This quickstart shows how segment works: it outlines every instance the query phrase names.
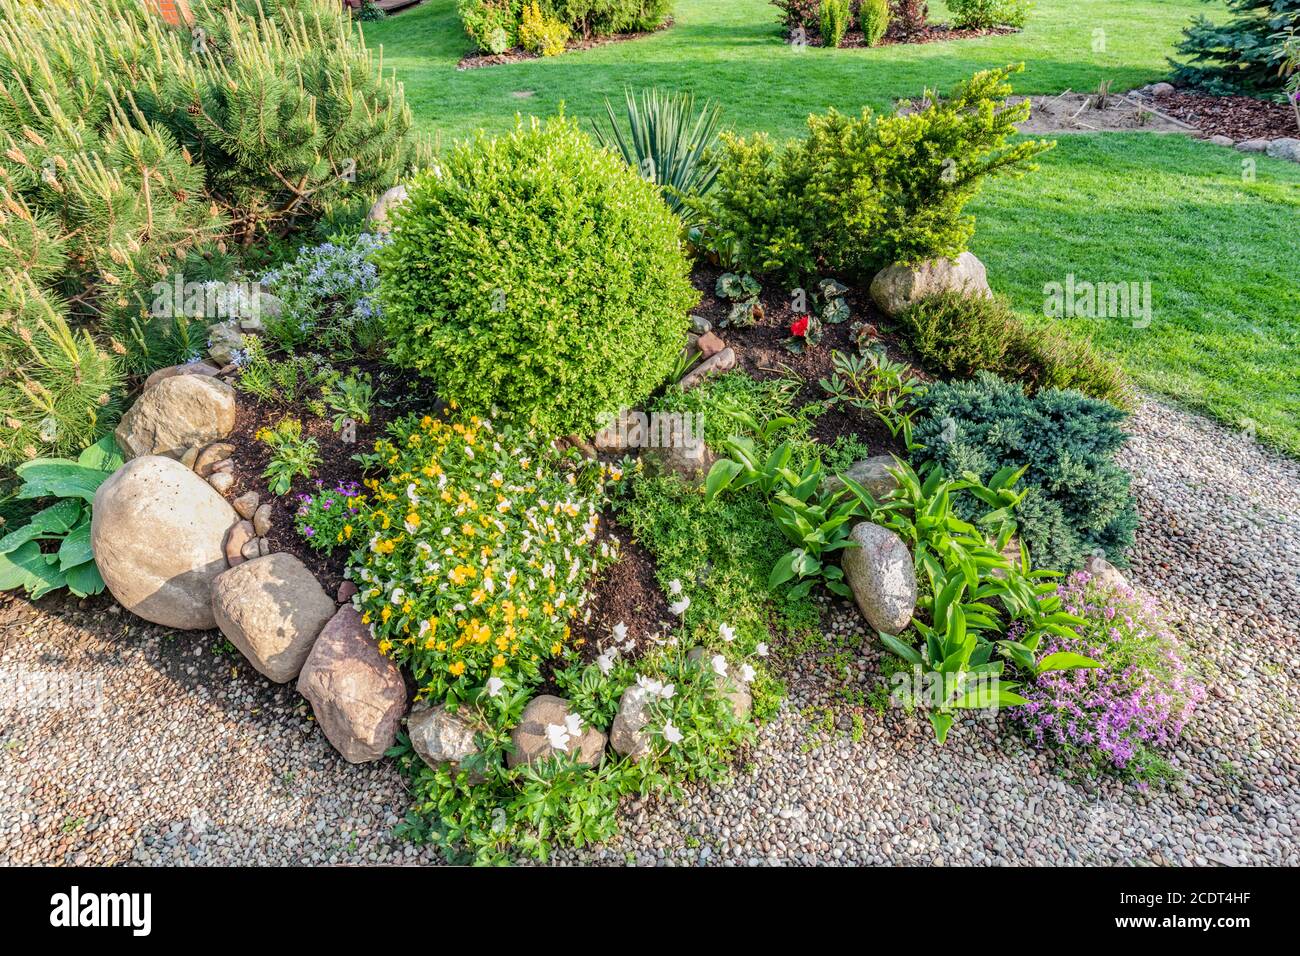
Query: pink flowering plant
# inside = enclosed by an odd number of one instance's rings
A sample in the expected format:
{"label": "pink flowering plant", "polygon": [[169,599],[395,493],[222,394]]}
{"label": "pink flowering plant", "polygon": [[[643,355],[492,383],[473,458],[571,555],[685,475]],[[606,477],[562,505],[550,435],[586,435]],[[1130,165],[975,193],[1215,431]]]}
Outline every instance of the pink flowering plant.
{"label": "pink flowering plant", "polygon": [[1182,647],[1158,611],[1153,600],[1122,586],[1104,588],[1087,572],[1074,572],[1055,591],[1067,612],[1084,620],[1075,637],[1049,633],[1038,649],[1043,656],[1063,653],[1084,655],[1101,663],[1099,668],[1043,671],[1019,690],[1026,703],[1012,710],[1038,745],[1080,757],[1097,768],[1111,768],[1144,782],[1162,776],[1167,765],[1160,753],[1175,743],[1205,695],[1205,687],[1198,681]]}
{"label": "pink flowering plant", "polygon": [[313,549],[326,552],[341,548],[350,548],[359,523],[357,518],[365,501],[360,485],[354,481],[341,481],[331,486],[317,479],[311,492],[298,494],[294,520],[296,530]]}

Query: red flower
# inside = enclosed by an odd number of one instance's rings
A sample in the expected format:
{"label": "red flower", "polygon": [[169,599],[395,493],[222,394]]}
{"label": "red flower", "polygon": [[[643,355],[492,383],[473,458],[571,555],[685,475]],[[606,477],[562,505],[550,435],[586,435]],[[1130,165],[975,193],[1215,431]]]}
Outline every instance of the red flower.
{"label": "red flower", "polygon": [[810,316],[805,315],[799,318],[792,323],[790,327],[791,335],[797,337],[804,337],[808,330],[810,322]]}

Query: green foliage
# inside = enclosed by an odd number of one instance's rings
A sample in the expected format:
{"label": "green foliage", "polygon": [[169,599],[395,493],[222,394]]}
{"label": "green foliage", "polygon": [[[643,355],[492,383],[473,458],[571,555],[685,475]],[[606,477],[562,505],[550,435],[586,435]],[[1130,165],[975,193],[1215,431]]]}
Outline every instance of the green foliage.
{"label": "green foliage", "polygon": [[455,147],[437,170],[418,177],[395,223],[390,244],[378,254],[390,360],[430,376],[441,395],[481,414],[496,408],[550,436],[594,431],[604,417],[646,398],[672,371],[688,326],[687,312],[699,300],[679,241],[680,221],[661,203],[658,190],[588,138],[573,121],[560,117],[518,125],[512,133],[493,140],[483,135]]}
{"label": "green foliage", "polygon": [[794,282],[819,270],[864,277],[893,262],[912,263],[940,256],[954,258],[965,250],[974,230],[974,220],[962,212],[987,177],[1033,169],[1032,159],[1053,145],[1042,141],[1009,142],[1017,123],[1028,117],[1028,103],[1008,105],[1009,77],[1023,67],[1013,66],[978,73],[943,96],[927,89],[921,108],[888,117],[865,110],[857,120],[834,111],[808,119],[809,137],[788,142],[779,152],[762,133],[747,139],[725,134],[717,189],[698,205],[719,245],[740,267],[756,273],[774,272]]}
{"label": "green foliage", "polygon": [[674,213],[686,217],[689,208],[686,200],[706,195],[712,188],[718,172],[718,164],[714,155],[721,118],[721,109],[707,102],[696,112],[694,96],[686,93],[670,93],[652,87],[642,91],[639,100],[630,89],[625,91],[626,136],[610,102],[606,98],[607,125],[592,123],[597,143],[621,154],[626,162],[646,179],[661,186],[663,199]]}
{"label": "green foliage", "polygon": [[[970,474],[958,479],[946,477],[940,468],[931,468],[923,479],[901,462],[894,470],[900,485],[871,517],[900,536],[911,548],[921,592],[912,626],[922,642],[919,649],[900,636],[881,634],[881,640],[891,652],[912,666],[916,685],[907,696],[910,703],[923,705],[941,745],[959,712],[1024,704],[1024,699],[1014,692],[1019,684],[1003,679],[1004,660],[993,660],[995,651],[1032,676],[1046,671],[1095,667],[1097,663],[1081,655],[1061,655],[1036,661],[1034,653],[1046,635],[1073,636],[1070,628],[1083,622],[1065,611],[1050,579],[1057,577],[1056,571],[1031,571],[1023,549],[1018,562],[1002,554],[1015,528],[1013,509],[1024,493],[1014,490],[1025,469],[1002,468],[983,484]],[[977,522],[961,519],[955,507],[956,497],[963,492],[976,500]]]}
{"label": "green foliage", "polygon": [[[124,462],[112,436],[105,436],[73,460],[52,458],[26,461],[15,470],[22,484],[16,495],[17,499],[40,502],[58,499],[41,508],[0,538],[0,591],[23,588],[33,600],[65,586],[74,594],[82,597],[101,592],[105,586],[90,548],[91,509],[96,489]],[[59,542],[56,547],[42,548],[41,542]]]}
{"label": "green foliage", "polygon": [[1287,57],[1286,39],[1289,32],[1300,30],[1300,0],[1227,0],[1227,6],[1233,17],[1219,24],[1200,14],[1186,29],[1177,50],[1181,60],[1170,59],[1174,68],[1173,83],[1201,88],[1211,93],[1258,95],[1278,92],[1282,89],[1286,76],[1285,64]]}
{"label": "green foliage", "polygon": [[849,0],[821,0],[820,17],[820,32],[824,46],[838,48],[842,42],[851,20]]}
{"label": "green foliage", "polygon": [[333,429],[338,433],[348,421],[369,424],[375,396],[370,374],[358,373],[354,370],[352,374],[339,378],[324,391],[324,401],[335,413],[332,422]]}
{"label": "green foliage", "polygon": [[965,29],[979,29],[1001,26],[1023,28],[1033,7],[1031,0],[948,0],[947,5],[953,16],[953,26]]}
{"label": "green foliage", "polygon": [[968,377],[981,370],[1026,383],[1032,391],[1054,388],[1069,388],[1126,407],[1132,400],[1132,387],[1120,366],[1097,353],[1089,341],[1057,325],[1030,325],[1020,318],[1002,298],[967,297],[951,291],[921,300],[899,316],[907,340],[928,368],[953,376]]}
{"label": "green foliage", "polygon": [[272,453],[263,474],[268,483],[268,489],[274,495],[285,495],[291,491],[293,480],[299,477],[309,477],[320,464],[319,446],[314,438],[303,438],[301,421],[285,417],[273,428],[263,428],[258,431],[256,437],[270,448]]}
{"label": "green foliage", "polygon": [[876,46],[884,36],[888,29],[891,17],[889,0],[862,0],[860,7],[860,23],[864,38],[868,46]]}
{"label": "green foliage", "polygon": [[236,388],[267,404],[291,406],[306,400],[331,379],[331,370],[318,355],[271,355],[260,336],[245,336],[238,377],[235,382]]}
{"label": "green foliage", "polygon": [[832,353],[833,376],[818,383],[827,394],[827,405],[831,407],[843,403],[876,416],[909,451],[914,447],[912,435],[916,401],[926,390],[906,364],[891,361],[883,350],[872,349],[861,357],[836,351]]}
{"label": "green foliage", "polygon": [[[1026,495],[1016,512],[1022,541],[1027,545],[1035,567],[1071,570],[1080,566],[1087,554],[1100,552],[1119,564],[1131,543],[1138,520],[1128,474],[1113,460],[1127,437],[1119,425],[1126,414],[1111,404],[1068,390],[1046,389],[1029,398],[1019,386],[982,371],[971,381],[933,384],[918,403],[923,417],[914,431],[922,460],[936,462],[948,476],[971,474],[982,481],[1005,467],[1026,465]],[[968,518],[978,505],[967,496],[957,503]]]}

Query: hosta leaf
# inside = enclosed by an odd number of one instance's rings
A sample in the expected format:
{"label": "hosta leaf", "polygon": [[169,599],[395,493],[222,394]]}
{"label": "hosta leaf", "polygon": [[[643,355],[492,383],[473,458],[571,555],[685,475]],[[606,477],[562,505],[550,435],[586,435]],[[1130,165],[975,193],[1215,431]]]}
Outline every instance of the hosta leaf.
{"label": "hosta leaf", "polygon": [[72,530],[64,539],[57,553],[60,570],[67,572],[74,567],[94,560],[90,542],[90,531],[91,525],[88,517]]}
{"label": "hosta leaf", "polygon": [[0,554],[11,552],[20,546],[41,536],[52,534],[64,534],[74,527],[81,515],[82,505],[80,499],[73,498],[60,501],[33,515],[27,523],[0,539]]}
{"label": "hosta leaf", "polygon": [[105,584],[95,562],[91,560],[66,570],[66,579],[67,587],[75,594],[82,597],[100,593],[104,590]]}

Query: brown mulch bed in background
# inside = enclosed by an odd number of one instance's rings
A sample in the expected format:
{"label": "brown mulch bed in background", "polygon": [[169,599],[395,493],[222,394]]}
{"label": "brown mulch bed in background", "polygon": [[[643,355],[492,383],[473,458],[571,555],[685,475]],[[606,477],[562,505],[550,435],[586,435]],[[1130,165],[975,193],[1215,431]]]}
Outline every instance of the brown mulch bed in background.
{"label": "brown mulch bed in background", "polygon": [[[457,64],[458,71],[504,65],[530,60],[545,59],[539,54],[528,52],[520,46],[500,54],[482,53],[473,53],[465,55]],[[565,53],[588,49],[608,44],[640,39],[662,32],[673,26],[674,18],[670,17],[653,30],[574,39],[567,43]]]}
{"label": "brown mulch bed in background", "polygon": [[1206,136],[1223,135],[1236,141],[1287,137],[1300,138],[1300,126],[1297,122],[1295,113],[1289,105],[1243,96],[1218,96],[1186,90],[1155,96],[1136,93],[1131,95],[1151,102],[1155,107],[1173,117],[1196,127]]}

